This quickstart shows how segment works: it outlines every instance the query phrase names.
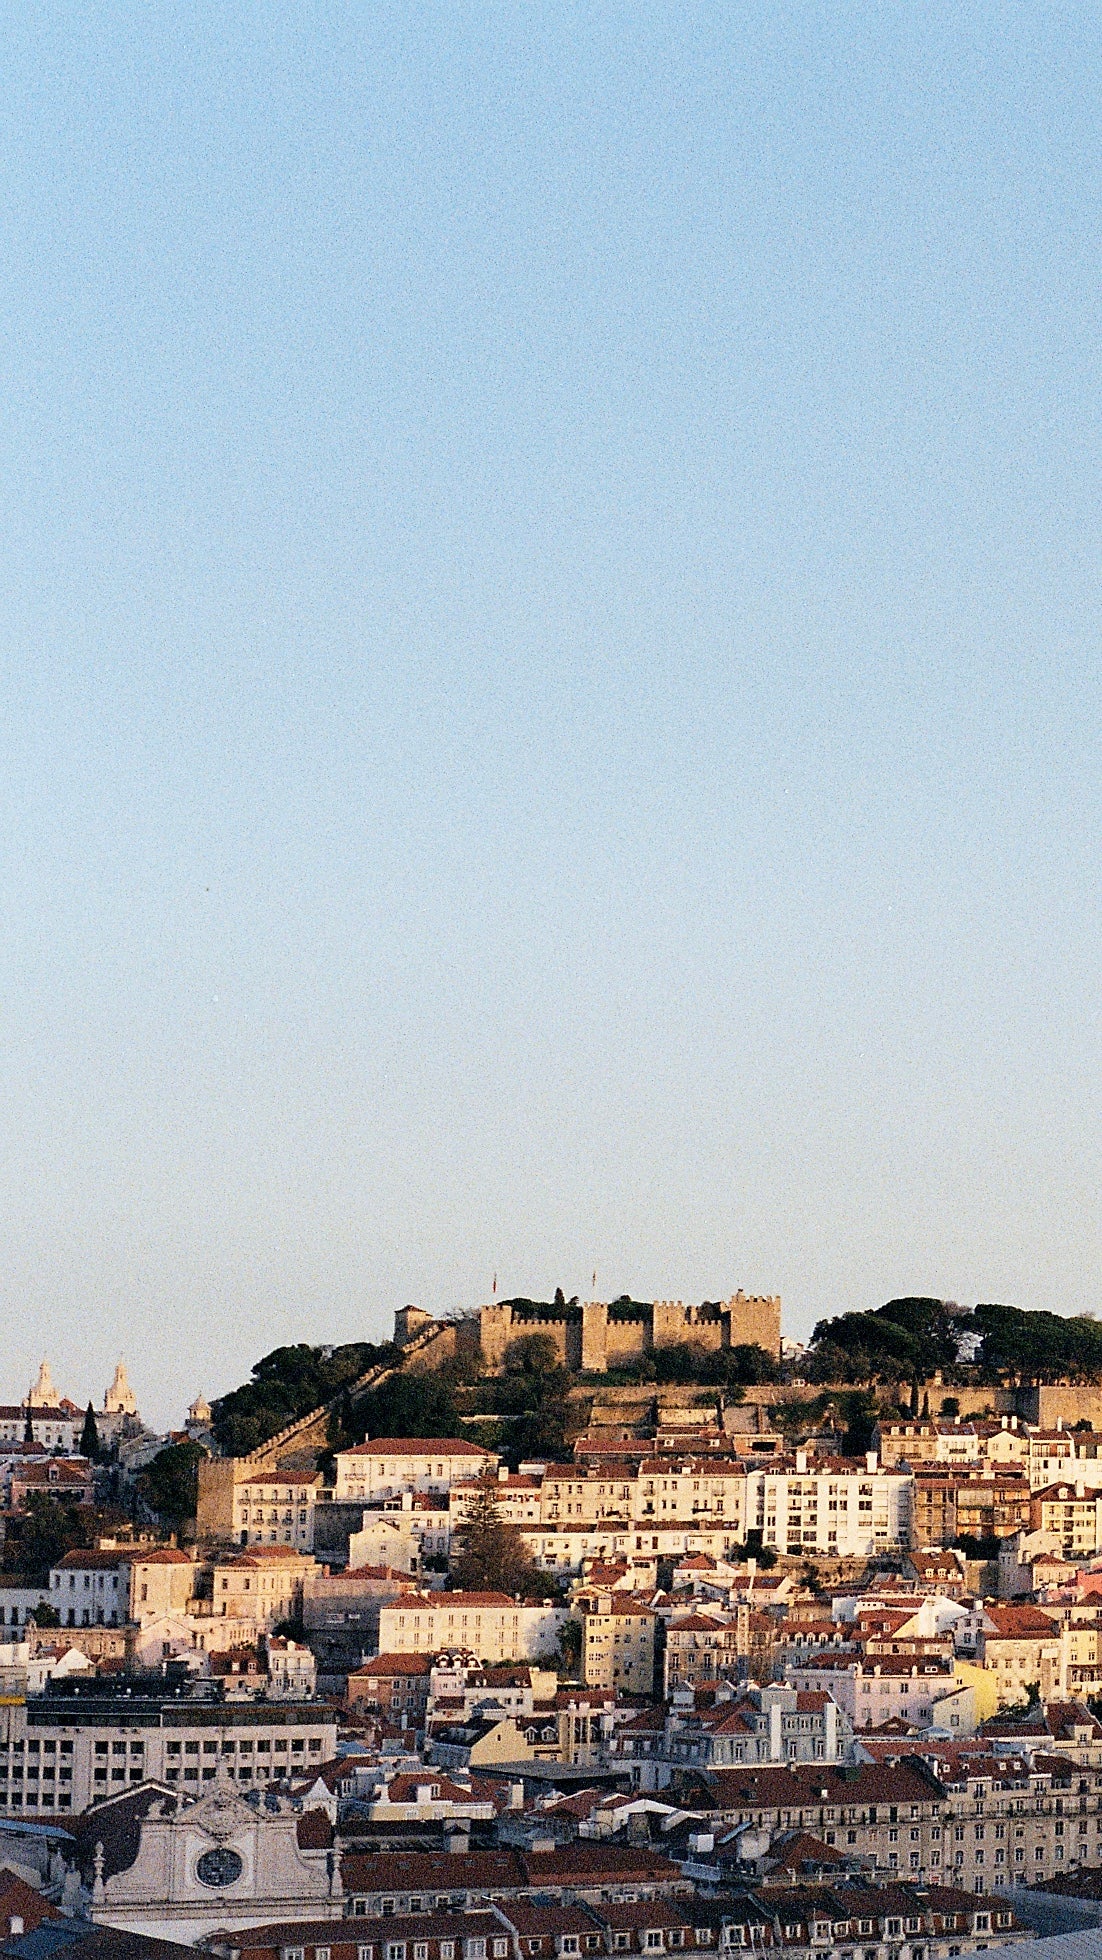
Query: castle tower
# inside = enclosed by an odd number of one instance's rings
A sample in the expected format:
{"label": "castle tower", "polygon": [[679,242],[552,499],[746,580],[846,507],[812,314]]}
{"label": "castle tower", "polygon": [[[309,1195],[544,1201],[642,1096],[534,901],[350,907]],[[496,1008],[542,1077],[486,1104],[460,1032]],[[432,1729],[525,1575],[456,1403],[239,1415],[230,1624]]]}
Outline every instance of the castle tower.
{"label": "castle tower", "polygon": [[120,1414],[135,1415],[137,1411],[136,1399],[130,1386],[124,1362],[120,1357],[117,1363],[112,1383],[105,1393],[104,1400],[104,1412],[110,1414]]}
{"label": "castle tower", "polygon": [[60,1397],[53,1382],[48,1361],[43,1359],[41,1363],[36,1381],[30,1390],[27,1399],[28,1405],[32,1408],[57,1408],[60,1403]]}

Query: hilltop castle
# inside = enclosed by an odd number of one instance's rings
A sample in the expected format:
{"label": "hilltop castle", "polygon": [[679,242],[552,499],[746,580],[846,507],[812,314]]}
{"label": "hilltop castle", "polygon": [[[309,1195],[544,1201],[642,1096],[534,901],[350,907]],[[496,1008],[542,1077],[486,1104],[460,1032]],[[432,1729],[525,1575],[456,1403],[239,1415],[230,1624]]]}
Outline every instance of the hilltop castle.
{"label": "hilltop castle", "polygon": [[[741,1290],[726,1301],[696,1305],[668,1301],[649,1303],[631,1301],[542,1303],[523,1300],[504,1301],[483,1305],[472,1319],[456,1328],[460,1347],[477,1338],[477,1358],[486,1374],[502,1373],[511,1344],[536,1333],[553,1340],[560,1364],[572,1370],[598,1374],[636,1361],[656,1350],[686,1343],[710,1352],[742,1345],[759,1345],[776,1360],[780,1352],[780,1296],[747,1297]],[[395,1314],[395,1340],[403,1348],[441,1324],[421,1308],[409,1306]]]}

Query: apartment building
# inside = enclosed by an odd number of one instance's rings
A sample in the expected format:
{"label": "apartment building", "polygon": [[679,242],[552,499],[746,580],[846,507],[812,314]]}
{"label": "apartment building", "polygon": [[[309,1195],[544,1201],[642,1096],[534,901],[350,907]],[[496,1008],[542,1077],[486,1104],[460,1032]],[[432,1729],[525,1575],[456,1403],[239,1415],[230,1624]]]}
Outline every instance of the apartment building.
{"label": "apartment building", "polygon": [[34,1443],[51,1452],[56,1450],[65,1455],[74,1454],[83,1429],[84,1413],[67,1402],[53,1405],[0,1405],[0,1444],[20,1444],[27,1440],[26,1432],[29,1420]]}
{"label": "apartment building", "polygon": [[1059,1638],[1060,1646],[1058,1689],[1060,1696],[1078,1700],[1102,1695],[1102,1630],[1092,1610],[1090,1619],[1080,1622],[1074,1611],[1071,1623],[1061,1628]]}
{"label": "apartment building", "polygon": [[912,1544],[914,1548],[930,1549],[949,1546],[957,1536],[956,1495],[959,1474],[947,1467],[914,1468],[912,1490]]}
{"label": "apartment building", "polygon": [[1043,1883],[1060,1873],[1102,1863],[1102,1769],[1039,1753],[1030,1758],[971,1753],[966,1743],[944,1752],[937,1776],[910,1763],[886,1762],[840,1770],[829,1767],[712,1770],[706,1781],[692,1782],[684,1772],[677,1787],[680,1799],[727,1825],[752,1823],[771,1835],[796,1830],[807,1831],[850,1857],[867,1858],[879,1879],[905,1878],[923,1886],[953,1883],[980,1895],[994,1887]]}
{"label": "apartment building", "polygon": [[946,1795],[939,1781],[916,1766],[867,1764],[847,1768],[824,1763],[776,1768],[750,1765],[698,1774],[685,1770],[673,1783],[679,1801],[727,1826],[751,1823],[770,1838],[784,1831],[802,1830],[856,1858],[867,1858],[878,1873],[936,1882],[941,1878]]}
{"label": "apartment building", "polygon": [[687,1764],[709,1771],[741,1764],[835,1762],[846,1756],[853,1732],[851,1723],[829,1694],[816,1690],[798,1690],[787,1684],[773,1684],[762,1687],[751,1686],[738,1696],[716,1701],[711,1707],[683,1709],[677,1696],[666,1727],[662,1757],[671,1770]]}
{"label": "apartment building", "polygon": [[[507,1475],[500,1470],[494,1492],[494,1501],[503,1520],[512,1525],[539,1525],[542,1515],[542,1478],[530,1475]],[[449,1511],[451,1528],[458,1528],[465,1520],[472,1502],[481,1489],[478,1479],[467,1477],[451,1484],[449,1494]]]}
{"label": "apartment building", "polygon": [[982,1439],[973,1425],[911,1420],[879,1423],[874,1435],[874,1445],[885,1468],[917,1464],[955,1466],[979,1463],[984,1453]]}
{"label": "apartment building", "polygon": [[1066,1554],[1083,1558],[1093,1557],[1102,1547],[1102,1491],[1079,1480],[1075,1483],[1052,1484],[1033,1492],[1030,1503],[1030,1528],[1053,1534]]}
{"label": "apartment building", "polygon": [[1024,1472],[1012,1467],[1005,1471],[946,1467],[913,1470],[913,1518],[912,1541],[916,1547],[929,1548],[948,1545],[958,1537],[970,1536],[982,1540],[1006,1537],[1028,1525],[1030,1513],[1030,1491]]}
{"label": "apartment building", "polygon": [[[719,1609],[714,1612],[696,1610],[674,1615],[667,1624],[664,1659],[664,1691],[667,1698],[680,1686],[708,1686],[737,1671],[737,1660],[740,1650],[738,1616]],[[747,1608],[740,1612],[748,1618]]]}
{"label": "apartment building", "polygon": [[1038,1686],[1043,1701],[1059,1691],[1061,1651],[1060,1633],[1056,1622],[1036,1606],[1028,1605],[984,1605],[979,1623],[978,1654],[986,1670],[996,1678],[999,1706],[1026,1702],[1029,1686]]}
{"label": "apartment building", "polygon": [[418,1726],[424,1718],[430,1693],[435,1658],[430,1654],[397,1654],[381,1653],[348,1674],[346,1699],[350,1708],[373,1708],[394,1722],[405,1721]]}
{"label": "apartment building", "polygon": [[1027,1478],[1020,1472],[1009,1470],[1004,1473],[967,1477],[957,1483],[955,1498],[957,1536],[991,1540],[1006,1537],[1029,1525],[1031,1495]]}
{"label": "apartment building", "polygon": [[130,1615],[130,1565],[126,1554],[117,1549],[103,1551],[75,1550],[64,1554],[49,1575],[49,1597],[63,1627],[122,1626]]}
{"label": "apartment building", "polygon": [[636,1494],[636,1464],[621,1461],[592,1467],[549,1465],[543,1475],[540,1492],[540,1521],[546,1526],[568,1521],[589,1524],[631,1520]]}
{"label": "apartment building", "polygon": [[936,1884],[918,1889],[899,1882],[874,1887],[852,1881],[771,1889],[765,1895],[750,1893],[723,1908],[722,1953],[766,1950],[818,1955],[856,1949],[862,1960],[946,1960],[951,1956],[1032,1939],[1032,1930],[1018,1924],[1008,1902],[997,1896],[968,1894],[953,1886]]}
{"label": "apartment building", "polygon": [[1099,1448],[1102,1438],[1091,1433],[1070,1431],[1061,1427],[1054,1430],[1037,1430],[1029,1433],[1024,1467],[1031,1487],[1037,1491],[1061,1480],[1084,1484],[1090,1489],[1102,1485],[1102,1459]]}
{"label": "apartment building", "polygon": [[284,1620],[301,1618],[306,1579],[317,1572],[314,1559],[290,1547],[258,1545],[233,1556],[219,1559],[213,1566],[211,1616],[248,1622],[255,1630],[270,1630]]}
{"label": "apartment building", "polygon": [[303,1552],[312,1552],[314,1544],[314,1514],[322,1481],[321,1474],[294,1474],[276,1469],[255,1468],[232,1488],[232,1532],[235,1541],[243,1547],[261,1545],[289,1545]]}
{"label": "apartment building", "polygon": [[627,1594],[603,1591],[583,1607],[582,1679],[586,1687],[650,1696],[654,1693],[658,1620],[656,1614],[642,1601]]}
{"label": "apartment building", "polygon": [[568,1608],[548,1602],[522,1602],[500,1592],[411,1593],[381,1607],[379,1618],[379,1649],[386,1654],[413,1652],[420,1654],[464,1648],[488,1663],[535,1659],[556,1653],[559,1636],[569,1614]]}
{"label": "apartment building", "polygon": [[955,1697],[959,1688],[952,1659],[883,1654],[852,1658],[827,1652],[793,1665],[788,1672],[792,1686],[802,1690],[818,1689],[829,1694],[843,1709],[856,1730],[881,1727],[898,1719],[917,1727],[939,1726],[938,1707],[945,1699]]}
{"label": "apartment building", "polygon": [[362,1500],[369,1505],[399,1496],[404,1492],[447,1492],[453,1483],[497,1470],[497,1455],[467,1441],[450,1438],[379,1438],[335,1454],[336,1477],[334,1495],[336,1501]]}
{"label": "apartment building", "polygon": [[733,1541],[745,1536],[747,1480],[746,1461],[704,1458],[678,1461],[656,1456],[641,1462],[634,1487],[632,1515],[641,1525],[682,1523],[726,1531]]}
{"label": "apartment building", "polygon": [[945,1791],[941,1869],[946,1876],[979,1892],[992,1885],[1034,1885],[1082,1865],[1102,1863],[1102,1776],[1097,1770],[1041,1754],[1028,1758],[970,1758],[963,1750],[956,1764],[946,1767],[940,1780]]}
{"label": "apartment building", "polygon": [[770,1465],[750,1470],[746,1476],[745,1531],[760,1531],[763,1544],[792,1556],[816,1554],[841,1557],[862,1557],[910,1543],[912,1478],[908,1473],[880,1470],[871,1452],[862,1471],[847,1459],[809,1460],[805,1452],[797,1452],[795,1465]]}
{"label": "apartment building", "polygon": [[338,1729],[328,1710],[320,1703],[221,1701],[210,1683],[179,1697],[143,1693],[131,1683],[122,1691],[117,1679],[50,1683],[44,1695],[0,1706],[0,1815],[80,1812],[93,1802],[152,1777],[197,1795],[220,1774],[230,1776],[244,1788],[266,1786],[274,1777],[300,1775],[335,1755]]}

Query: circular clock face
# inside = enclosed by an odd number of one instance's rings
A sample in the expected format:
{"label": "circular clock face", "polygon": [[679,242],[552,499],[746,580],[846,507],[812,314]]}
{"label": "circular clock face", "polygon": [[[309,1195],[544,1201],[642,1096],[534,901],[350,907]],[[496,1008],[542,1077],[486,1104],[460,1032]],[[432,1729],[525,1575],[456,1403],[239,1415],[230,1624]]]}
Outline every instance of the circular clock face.
{"label": "circular clock face", "polygon": [[227,1846],[219,1846],[203,1852],[197,1861],[196,1874],[201,1882],[210,1887],[219,1888],[231,1885],[242,1875],[243,1861],[239,1854]]}

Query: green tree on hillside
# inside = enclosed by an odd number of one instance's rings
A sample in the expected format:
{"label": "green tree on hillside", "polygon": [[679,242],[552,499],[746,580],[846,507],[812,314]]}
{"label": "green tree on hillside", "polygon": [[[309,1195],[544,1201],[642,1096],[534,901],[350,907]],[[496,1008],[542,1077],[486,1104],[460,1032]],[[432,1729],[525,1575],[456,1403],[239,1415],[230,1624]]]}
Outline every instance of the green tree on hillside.
{"label": "green tree on hillside", "polygon": [[337,1397],[342,1389],[380,1362],[399,1359],[399,1351],[392,1343],[378,1344],[359,1342],[335,1347],[296,1344],[275,1349],[254,1365],[251,1381],[221,1397],[213,1405],[212,1431],[220,1448],[230,1455],[244,1455],[292,1422]]}
{"label": "green tree on hillside", "polygon": [[373,1437],[461,1437],[464,1432],[457,1406],[453,1373],[445,1367],[428,1374],[399,1372],[361,1398],[355,1410],[353,1433]]}
{"label": "green tree on hillside", "polygon": [[138,1475],[137,1484],[140,1495],[165,1526],[173,1528],[196,1516],[198,1488],[198,1466],[208,1453],[193,1440],[162,1449]]}
{"label": "green tree on hillside", "polygon": [[6,1568],[30,1580],[41,1581],[68,1551],[87,1547],[90,1537],[90,1517],[74,1504],[64,1503],[46,1493],[36,1492],[28,1495],[23,1518],[16,1534],[6,1540],[4,1548]]}
{"label": "green tree on hillside", "polygon": [[998,1304],[982,1304],[975,1309],[975,1327],[982,1335],[981,1364],[991,1373],[1014,1380],[1048,1380],[1064,1376],[1090,1381],[1102,1378],[1102,1326],[1087,1313],[1068,1319],[1043,1310],[1026,1311]]}
{"label": "green tree on hillside", "polygon": [[92,1402],[88,1401],[79,1446],[79,1453],[91,1461],[96,1463],[99,1459],[99,1436]]}
{"label": "green tree on hillside", "polygon": [[944,1301],[918,1296],[896,1299],[871,1312],[855,1312],[819,1321],[812,1335],[811,1375],[816,1381],[887,1382],[914,1381],[955,1362],[959,1340],[970,1324],[968,1319],[952,1314]]}
{"label": "green tree on hillside", "polygon": [[496,1479],[490,1474],[480,1479],[463,1525],[457,1533],[451,1567],[453,1585],[460,1590],[497,1591],[529,1597],[558,1597],[558,1590],[551,1578],[534,1566],[529,1548],[520,1530],[503,1519],[498,1503]]}

